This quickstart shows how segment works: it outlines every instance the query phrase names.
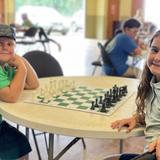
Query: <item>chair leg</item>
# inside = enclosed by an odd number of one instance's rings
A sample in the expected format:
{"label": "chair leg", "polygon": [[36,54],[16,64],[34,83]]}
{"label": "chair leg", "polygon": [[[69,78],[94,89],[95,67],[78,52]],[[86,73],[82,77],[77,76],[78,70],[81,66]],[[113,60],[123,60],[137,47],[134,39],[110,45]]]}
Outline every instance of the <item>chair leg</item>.
{"label": "chair leg", "polygon": [[97,67],[98,66],[94,66],[94,68],[92,72],[92,76],[95,74]]}
{"label": "chair leg", "polygon": [[40,160],[42,160],[40,153],[40,152],[37,141],[36,136],[34,130],[35,129],[32,129],[32,133],[35,144],[36,150],[37,150],[38,158]]}
{"label": "chair leg", "polygon": [[44,136],[46,148],[46,149],[48,153],[48,147],[46,134],[44,131]]}
{"label": "chair leg", "polygon": [[85,138],[81,138],[84,150],[85,148],[86,150],[86,145],[84,139]]}
{"label": "chair leg", "polygon": [[[83,138],[79,138],[79,137],[74,138],[67,146],[63,148],[63,150],[60,151],[59,153],[56,155],[56,157],[54,158],[54,160],[59,160],[60,157],[62,157],[75,143],[78,142],[80,139],[83,139]],[[87,147],[84,145],[84,148]],[[82,140],[83,143],[83,140]],[[84,144],[85,144],[85,143]]]}

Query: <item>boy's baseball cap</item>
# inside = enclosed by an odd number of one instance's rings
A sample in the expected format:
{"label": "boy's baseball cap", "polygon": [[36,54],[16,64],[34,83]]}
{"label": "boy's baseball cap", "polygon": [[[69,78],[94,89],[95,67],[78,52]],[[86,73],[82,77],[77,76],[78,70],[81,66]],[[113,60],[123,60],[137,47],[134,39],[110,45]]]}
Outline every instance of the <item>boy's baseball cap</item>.
{"label": "boy's baseball cap", "polygon": [[15,31],[11,26],[4,24],[0,24],[0,37],[6,37],[12,39],[16,41],[16,35]]}

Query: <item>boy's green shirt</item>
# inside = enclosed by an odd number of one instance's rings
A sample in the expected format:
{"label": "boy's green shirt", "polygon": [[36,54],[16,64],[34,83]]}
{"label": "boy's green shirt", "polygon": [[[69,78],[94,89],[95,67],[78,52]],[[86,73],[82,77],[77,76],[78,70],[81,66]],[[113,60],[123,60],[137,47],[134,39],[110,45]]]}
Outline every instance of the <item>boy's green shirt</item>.
{"label": "boy's green shirt", "polygon": [[[0,66],[0,89],[4,88],[10,85],[11,81],[12,81],[15,74],[15,69],[11,67],[7,64],[5,64],[5,65],[2,69],[2,66]],[[0,123],[2,121],[2,117],[0,114]]]}

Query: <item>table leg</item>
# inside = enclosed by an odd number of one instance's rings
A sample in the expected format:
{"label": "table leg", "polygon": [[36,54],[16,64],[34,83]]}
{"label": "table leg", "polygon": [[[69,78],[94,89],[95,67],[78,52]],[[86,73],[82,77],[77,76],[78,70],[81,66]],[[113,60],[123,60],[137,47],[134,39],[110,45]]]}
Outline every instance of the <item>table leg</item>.
{"label": "table leg", "polygon": [[[29,141],[29,128],[26,127],[26,131],[24,132],[26,132],[26,136]],[[29,160],[29,155],[30,154],[26,155],[25,160]]]}
{"label": "table leg", "polygon": [[123,139],[120,139],[120,153],[123,153]]}
{"label": "table leg", "polygon": [[53,160],[54,154],[54,134],[49,133],[49,142],[48,155],[48,160]]}

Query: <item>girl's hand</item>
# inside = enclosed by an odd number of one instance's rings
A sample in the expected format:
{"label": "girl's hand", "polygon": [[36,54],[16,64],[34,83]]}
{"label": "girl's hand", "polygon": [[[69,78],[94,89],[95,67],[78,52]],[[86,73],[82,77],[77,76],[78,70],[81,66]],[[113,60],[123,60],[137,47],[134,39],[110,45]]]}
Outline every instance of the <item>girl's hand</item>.
{"label": "girl's hand", "polygon": [[157,160],[160,160],[160,139],[158,139],[154,141],[148,145],[148,151],[151,152],[155,150],[156,154],[156,156]]}
{"label": "girl's hand", "polygon": [[137,123],[136,121],[136,117],[135,116],[133,117],[120,120],[118,120],[112,123],[111,126],[112,129],[118,129],[118,133],[120,131],[122,127],[127,126],[128,127],[126,132],[128,133],[133,129],[134,129]]}

